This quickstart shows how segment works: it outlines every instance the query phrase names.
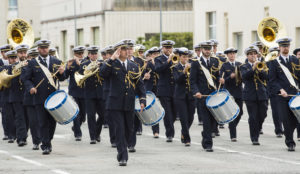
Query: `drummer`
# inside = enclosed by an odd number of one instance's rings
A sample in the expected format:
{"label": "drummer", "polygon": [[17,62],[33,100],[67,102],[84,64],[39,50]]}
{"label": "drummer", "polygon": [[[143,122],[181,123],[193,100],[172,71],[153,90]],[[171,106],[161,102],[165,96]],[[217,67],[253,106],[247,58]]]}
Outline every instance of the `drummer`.
{"label": "drummer", "polygon": [[[295,142],[293,139],[293,134],[296,127],[298,123],[297,119],[289,107],[289,102],[290,98],[288,95],[297,95],[297,82],[300,77],[299,72],[290,65],[294,63],[294,66],[299,66],[299,61],[296,57],[289,55],[290,44],[291,40],[290,38],[281,38],[276,41],[279,45],[280,54],[279,58],[275,59],[276,60],[271,61],[269,68],[270,68],[269,75],[269,82],[272,94],[276,95],[278,97],[277,104],[279,116],[283,123],[285,139],[285,143],[288,148],[287,151],[295,151]],[[285,77],[291,76],[293,77],[289,79]],[[281,70],[285,67],[286,71]],[[291,75],[295,72],[295,74]],[[281,64],[280,66],[279,61]]]}
{"label": "drummer", "polygon": [[216,86],[218,85],[219,71],[212,71],[219,66],[219,62],[217,58],[211,56],[211,50],[213,43],[207,41],[200,44],[203,46],[202,55],[199,60],[193,60],[191,67],[190,78],[191,90],[194,96],[199,99],[198,106],[197,108],[201,109],[203,125],[202,138],[202,146],[206,152],[213,152],[213,144],[212,137],[213,125],[217,124],[213,116],[209,111],[206,106],[206,99],[203,95],[208,95],[217,89]]}
{"label": "drummer", "polygon": [[[54,119],[44,107],[44,103],[49,95],[57,90],[56,85],[57,87],[57,80],[64,81],[64,66],[60,66],[58,69],[53,67],[54,64],[61,65],[61,61],[54,57],[49,55],[49,46],[51,42],[48,40],[40,40],[35,43],[38,47],[39,56],[36,58],[31,60],[28,64],[24,77],[26,89],[30,89],[30,94],[34,96],[34,103],[36,111],[39,114],[38,119],[39,125],[41,129],[41,137],[42,143],[41,148],[43,151],[43,155],[50,154],[52,150],[52,146],[51,141],[53,138],[56,126],[56,122]],[[57,70],[57,72],[54,76],[54,74]],[[39,87],[37,85],[40,83]]]}
{"label": "drummer", "polygon": [[[253,145],[260,145],[259,140],[260,125],[261,125],[264,118],[266,114],[268,106],[268,96],[266,88],[267,73],[267,69],[263,68],[261,71],[257,68],[259,63],[262,63],[256,59],[259,52],[257,47],[253,45],[245,49],[245,53],[247,57],[248,62],[240,66],[240,68],[243,84],[244,82],[243,96],[243,100],[245,101],[249,117],[250,137]],[[263,64],[266,68],[266,64]]]}
{"label": "drummer", "polygon": [[190,66],[188,55],[189,55],[189,51],[187,48],[183,47],[178,49],[178,51],[180,59],[180,63],[176,65],[173,69],[173,72],[175,83],[174,100],[175,104],[178,108],[182,130],[181,131],[181,142],[185,144],[185,146],[190,146],[191,140],[190,133],[189,135],[189,130],[192,124],[194,119],[195,107],[195,100],[190,89],[190,83],[189,78],[190,74],[190,70],[191,64]]}
{"label": "drummer", "polygon": [[135,98],[136,92],[140,99],[141,107],[142,111],[146,104],[145,95],[145,90],[143,82],[141,78],[136,78],[130,77],[135,74],[139,73],[137,65],[127,59],[127,47],[128,45],[126,41],[123,40],[115,45],[115,52],[111,58],[106,62],[100,70],[100,75],[104,77],[109,79],[110,83],[109,96],[106,105],[106,109],[110,112],[109,114],[112,118],[113,123],[116,129],[116,143],[118,152],[117,159],[120,166],[126,166],[128,158],[127,145],[129,138],[133,131],[134,117],[134,108]]}
{"label": "drummer", "polygon": [[224,88],[228,90],[230,94],[234,97],[235,102],[236,102],[240,109],[239,115],[235,119],[235,120],[229,123],[230,137],[232,142],[236,142],[237,140],[236,132],[236,128],[243,114],[243,110],[242,91],[242,87],[241,78],[240,80],[237,73],[235,72],[239,71],[239,67],[242,63],[235,60],[236,58],[236,54],[238,50],[234,48],[227,48],[224,52],[228,58],[228,62],[224,63],[221,68],[220,70],[220,74],[224,73],[224,77],[220,79],[220,83],[224,85]]}

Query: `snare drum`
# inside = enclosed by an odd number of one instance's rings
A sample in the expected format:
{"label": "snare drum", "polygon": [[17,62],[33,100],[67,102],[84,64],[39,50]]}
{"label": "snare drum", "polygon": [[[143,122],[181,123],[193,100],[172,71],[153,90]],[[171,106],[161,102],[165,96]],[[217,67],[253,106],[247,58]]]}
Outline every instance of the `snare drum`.
{"label": "snare drum", "polygon": [[220,92],[214,91],[216,92],[211,93],[209,97],[207,97],[206,101],[206,105],[209,110],[212,114],[217,122],[220,124],[228,123],[234,120],[238,115],[240,111],[240,110],[239,106],[235,103],[234,99],[226,89],[222,89],[218,91]]}
{"label": "snare drum", "polygon": [[297,95],[292,97],[289,101],[289,106],[291,110],[294,114],[300,124],[300,94],[298,93]]}
{"label": "snare drum", "polygon": [[79,112],[79,110],[78,106],[72,97],[67,94],[64,90],[59,90],[54,92],[53,92],[46,100],[44,104],[45,109],[49,110],[48,111],[58,123],[63,125],[69,123],[75,119]]}
{"label": "snare drum", "polygon": [[165,114],[165,112],[158,98],[156,98],[155,94],[149,91],[147,91],[146,94],[146,102],[147,106],[146,106],[141,114],[140,111],[141,111],[139,98],[140,97],[136,96],[135,103],[135,112],[136,114],[144,125],[148,126],[152,126],[158,124],[160,120],[162,120]]}

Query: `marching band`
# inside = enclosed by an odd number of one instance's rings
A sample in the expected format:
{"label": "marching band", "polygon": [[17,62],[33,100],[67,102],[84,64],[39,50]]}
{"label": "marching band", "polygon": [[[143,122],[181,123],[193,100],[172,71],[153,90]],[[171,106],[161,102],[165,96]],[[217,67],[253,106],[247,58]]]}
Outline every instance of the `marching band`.
{"label": "marching band", "polygon": [[[15,139],[19,147],[27,145],[28,129],[32,135],[33,150],[37,150],[41,147],[43,156],[51,153],[53,148],[51,141],[54,135],[57,122],[61,124],[73,123],[72,130],[74,134],[75,141],[81,141],[82,137],[81,125],[87,120],[91,145],[101,141],[101,133],[102,127],[109,127],[110,145],[118,150],[117,159],[120,166],[127,166],[128,152],[136,152],[137,135],[142,135],[142,123],[151,126],[154,138],[159,138],[160,129],[159,123],[162,118],[165,128],[166,142],[171,143],[175,135],[174,123],[178,116],[181,124],[181,141],[186,147],[190,146],[192,137],[189,132],[194,120],[194,115],[197,110],[199,125],[203,125],[202,138],[202,147],[207,152],[213,152],[213,136],[220,136],[218,128],[229,122],[230,141],[237,142],[237,126],[243,114],[243,104],[245,103],[249,117],[248,121],[251,141],[253,145],[260,145],[259,137],[263,132],[263,124],[267,114],[269,98],[277,137],[285,136],[285,142],[288,151],[295,151],[295,142],[293,138],[293,132],[297,127],[298,133],[298,141],[300,136],[300,116],[297,105],[300,77],[300,49],[294,49],[294,56],[289,54],[291,39],[287,37],[283,37],[276,40],[278,47],[272,47],[265,51],[266,47],[262,42],[256,42],[247,47],[244,51],[246,61],[242,63],[236,60],[238,50],[232,47],[228,48],[222,53],[217,51],[218,40],[205,41],[195,45],[194,52],[184,47],[173,48],[176,43],[171,40],[165,40],[161,42],[161,47],[153,47],[147,50],[143,45],[135,44],[134,40],[126,39],[102,49],[97,46],[84,47],[80,45],[72,49],[74,57],[65,62],[59,60],[55,49],[49,49],[51,41],[42,39],[35,43],[36,49],[26,44],[20,44],[14,47],[10,45],[4,45],[0,47],[2,57],[0,61],[0,87],[2,124],[4,135],[3,140],[14,143]],[[59,82],[68,79],[68,94],[59,93],[60,86]],[[54,102],[49,101],[50,97],[56,97]],[[64,115],[60,108],[67,111]],[[87,57],[83,56],[87,50]],[[102,59],[99,58],[100,51]]]}

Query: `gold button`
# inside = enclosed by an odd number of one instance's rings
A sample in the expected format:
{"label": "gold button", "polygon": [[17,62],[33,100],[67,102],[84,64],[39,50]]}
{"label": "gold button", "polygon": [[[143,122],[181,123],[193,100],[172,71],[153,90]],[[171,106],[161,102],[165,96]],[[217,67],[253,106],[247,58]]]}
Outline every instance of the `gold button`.
{"label": "gold button", "polygon": [[128,86],[125,87],[128,89]]}
{"label": "gold button", "polygon": [[49,86],[48,89],[50,89]]}

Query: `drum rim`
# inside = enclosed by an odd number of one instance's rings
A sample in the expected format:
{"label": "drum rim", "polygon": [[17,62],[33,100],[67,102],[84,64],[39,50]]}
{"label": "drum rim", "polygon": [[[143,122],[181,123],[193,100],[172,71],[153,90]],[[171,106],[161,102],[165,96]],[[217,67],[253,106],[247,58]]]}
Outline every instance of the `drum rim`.
{"label": "drum rim", "polygon": [[164,117],[165,116],[165,112],[163,109],[163,112],[160,118],[156,121],[150,124],[142,123],[146,126],[151,126],[155,125],[161,121]]}
{"label": "drum rim", "polygon": [[298,92],[295,97],[294,95],[289,101],[289,106],[291,110],[296,110],[300,109],[300,106],[296,107],[292,107],[291,104],[293,102],[296,97],[300,96],[300,95]]}
{"label": "drum rim", "polygon": [[[146,91],[146,95],[149,94],[153,95],[154,97],[154,98],[150,105],[146,106],[143,110],[144,111],[148,110],[149,109],[153,106],[156,101],[156,97],[154,93],[150,91]],[[140,112],[141,110],[142,109],[135,109],[135,111]],[[136,99],[140,97],[136,96]],[[147,105],[147,103],[145,104]]]}
{"label": "drum rim", "polygon": [[[54,92],[49,95],[46,100],[44,104],[44,107],[49,110],[52,111],[57,109],[61,107],[66,101],[68,97],[67,93],[63,90],[58,90]],[[61,103],[60,103],[56,106],[52,108],[48,108],[47,105],[48,101],[56,94],[61,92],[63,92],[65,95],[65,97]]]}
{"label": "drum rim", "polygon": [[240,112],[240,108],[238,108],[238,109],[234,116],[232,117],[228,120],[222,122],[218,122],[219,124],[223,124],[228,123],[232,121],[237,117]]}
{"label": "drum rim", "polygon": [[[217,90],[211,93],[210,96],[209,95],[206,99],[206,105],[209,109],[210,108],[214,109],[224,105],[229,99],[230,95],[231,94],[227,91],[229,90],[223,89],[221,89],[218,91]],[[211,97],[217,93],[217,92],[226,92],[228,94],[224,101],[217,105],[211,106],[208,105],[208,102]]]}
{"label": "drum rim", "polygon": [[64,122],[60,123],[62,122],[58,122],[59,124],[64,125],[65,125],[71,122],[77,117],[79,113],[79,109],[77,107],[76,112],[74,115],[75,116],[73,116],[68,120]]}

